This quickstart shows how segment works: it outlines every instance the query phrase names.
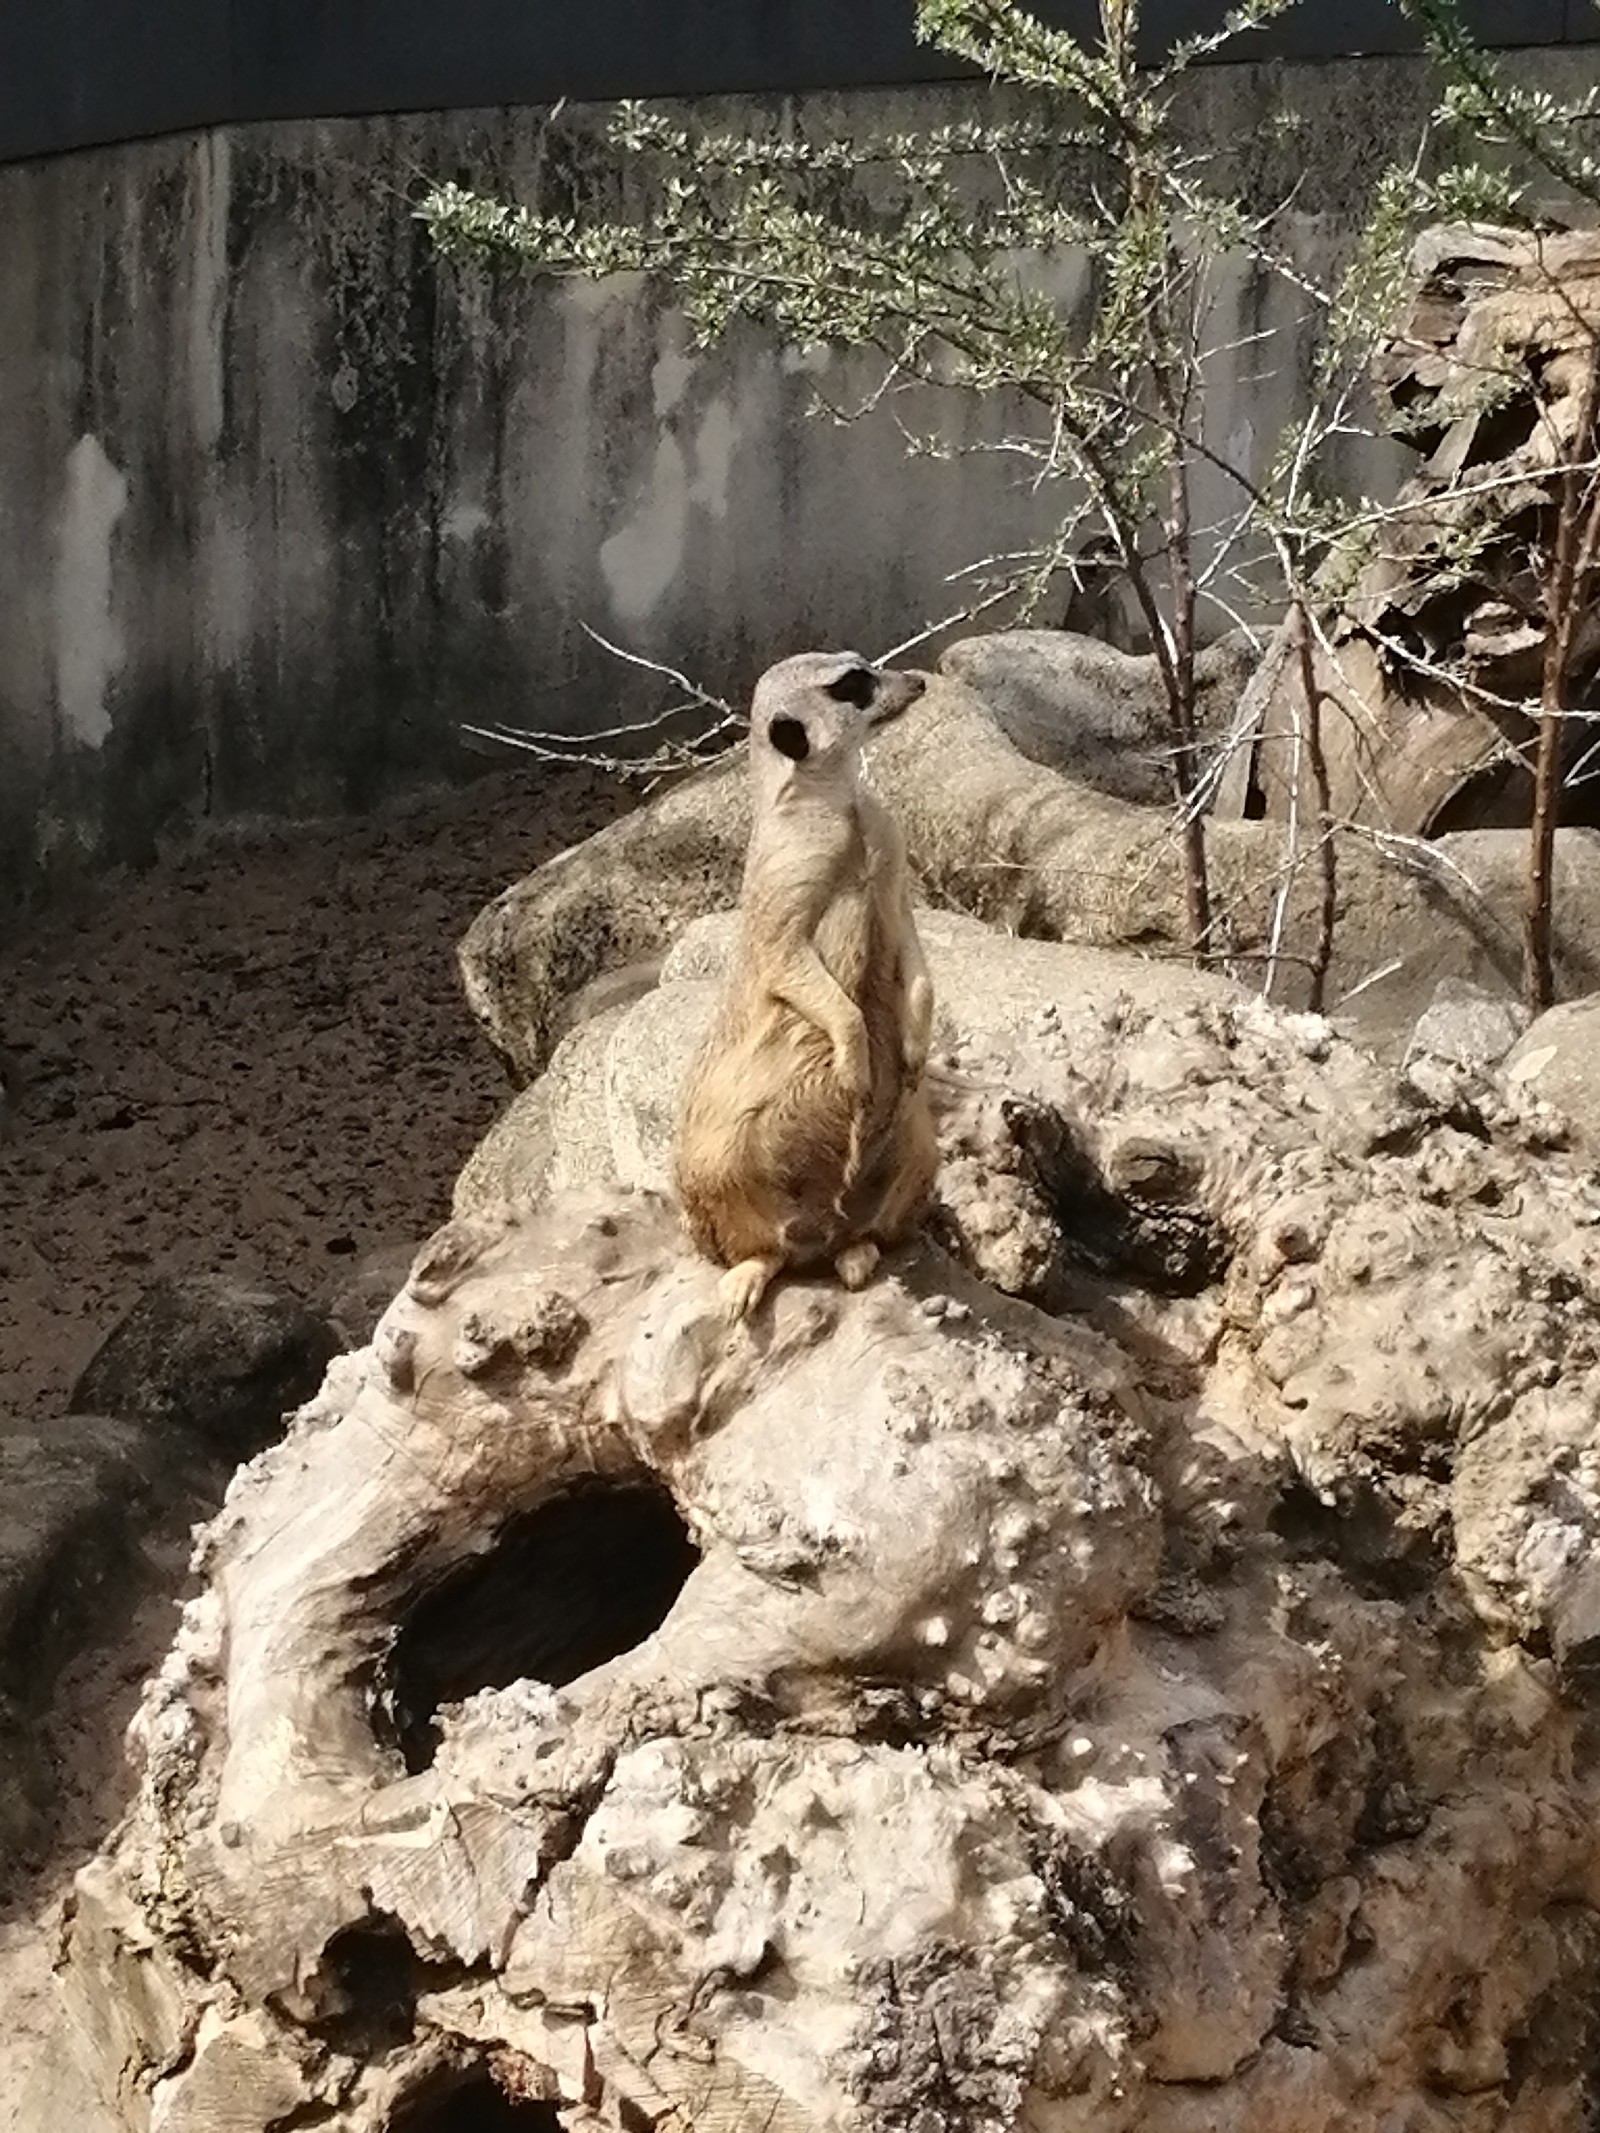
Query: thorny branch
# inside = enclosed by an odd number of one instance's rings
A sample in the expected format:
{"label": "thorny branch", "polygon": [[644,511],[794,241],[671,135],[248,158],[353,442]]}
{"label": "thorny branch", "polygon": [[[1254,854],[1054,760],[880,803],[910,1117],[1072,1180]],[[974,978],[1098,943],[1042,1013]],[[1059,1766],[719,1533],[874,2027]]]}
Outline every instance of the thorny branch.
{"label": "thorny branch", "polygon": [[[894,419],[910,451],[953,459],[975,450],[1017,456],[1027,490],[1057,511],[1054,535],[971,568],[974,598],[904,638],[889,659],[1001,607],[1025,624],[1070,570],[1081,531],[1117,563],[1143,622],[1165,695],[1190,944],[1197,957],[1214,954],[1205,819],[1229,752],[1250,739],[1240,728],[1202,744],[1194,699],[1200,601],[1236,621],[1287,610],[1302,699],[1291,743],[1307,774],[1316,823],[1301,836],[1298,772],[1290,785],[1290,847],[1321,873],[1318,967],[1324,977],[1338,900],[1323,722],[1328,705],[1362,719],[1322,617],[1403,512],[1396,505],[1337,496],[1330,478],[1335,448],[1372,431],[1365,412],[1371,356],[1392,322],[1413,235],[1423,222],[1511,214],[1517,189],[1480,147],[1505,143],[1600,201],[1600,168],[1568,136],[1584,112],[1522,90],[1470,44],[1449,0],[1401,0],[1423,25],[1451,86],[1438,112],[1376,184],[1368,224],[1340,276],[1319,279],[1293,255],[1287,199],[1264,212],[1231,190],[1228,159],[1186,142],[1174,102],[1193,63],[1296,6],[1299,0],[1242,0],[1219,29],[1177,43],[1154,68],[1138,68],[1139,0],[1101,0],[1098,41],[1044,25],[1012,0],[915,0],[917,36],[1020,92],[1025,110],[917,132],[887,130],[863,140],[697,130],[633,104],[618,108],[609,139],[654,177],[653,200],[636,221],[585,223],[436,186],[418,209],[442,250],[510,260],[564,276],[643,270],[671,282],[702,345],[741,319],[758,322],[801,350],[871,350],[883,363],[878,383],[833,417]],[[1293,294],[1297,329],[1314,340],[1313,393],[1266,463],[1214,443],[1205,416],[1217,359],[1272,336],[1218,337],[1211,325],[1214,264],[1224,259]],[[651,744],[622,768],[652,782],[733,742],[743,722],[672,668],[610,646],[615,655],[663,674],[681,693],[662,714],[593,739]],[[904,421],[887,399],[907,391],[997,398],[1003,419],[975,441]],[[1054,303],[1027,263],[1071,254],[1085,265],[1071,305]],[[1499,709],[1480,678],[1394,640],[1387,651]],[[487,726],[472,731],[573,760],[596,760],[587,743]],[[1594,561],[1583,523],[1572,526],[1560,570],[1581,596]],[[1547,691],[1545,731],[1569,710],[1560,664],[1571,652],[1570,600]],[[1229,502],[1202,526],[1193,486],[1198,475],[1221,484]],[[1488,505],[1503,475],[1462,482],[1457,497]],[[1467,132],[1463,157],[1439,152],[1451,129]],[[711,722],[685,739],[680,722],[698,711]],[[1485,376],[1482,393],[1504,392],[1509,380]],[[1554,737],[1544,777],[1560,777]]]}

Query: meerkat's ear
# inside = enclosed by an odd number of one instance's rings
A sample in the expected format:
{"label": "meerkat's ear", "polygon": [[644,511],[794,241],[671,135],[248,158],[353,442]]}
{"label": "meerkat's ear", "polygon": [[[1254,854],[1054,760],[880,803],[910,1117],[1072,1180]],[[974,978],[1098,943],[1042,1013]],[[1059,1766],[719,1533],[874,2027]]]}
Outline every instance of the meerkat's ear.
{"label": "meerkat's ear", "polygon": [[802,721],[793,717],[781,716],[771,720],[767,730],[767,737],[777,751],[792,761],[801,762],[809,755],[811,746],[810,737]]}
{"label": "meerkat's ear", "polygon": [[832,682],[826,685],[826,694],[863,711],[870,706],[877,691],[878,677],[866,666],[858,666],[849,669]]}

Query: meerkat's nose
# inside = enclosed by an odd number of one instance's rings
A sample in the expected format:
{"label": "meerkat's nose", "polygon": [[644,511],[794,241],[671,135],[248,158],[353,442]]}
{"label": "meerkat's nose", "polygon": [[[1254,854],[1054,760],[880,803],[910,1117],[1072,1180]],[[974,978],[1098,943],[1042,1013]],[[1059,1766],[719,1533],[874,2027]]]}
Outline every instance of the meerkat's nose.
{"label": "meerkat's nose", "polygon": [[869,716],[874,725],[885,723],[902,713],[924,693],[929,678],[924,672],[881,669],[879,686],[873,700]]}

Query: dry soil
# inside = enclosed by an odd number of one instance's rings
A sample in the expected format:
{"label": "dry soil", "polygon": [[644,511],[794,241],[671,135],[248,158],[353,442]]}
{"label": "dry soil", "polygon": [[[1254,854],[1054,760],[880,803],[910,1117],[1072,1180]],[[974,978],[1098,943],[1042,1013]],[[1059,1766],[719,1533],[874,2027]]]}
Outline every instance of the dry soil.
{"label": "dry soil", "polygon": [[468,1016],[455,975],[453,947],[478,908],[504,886],[621,809],[621,793],[586,772],[496,772],[464,788],[422,796],[360,822],[236,830],[137,875],[111,879],[0,947],[0,1430],[45,1428],[97,1345],[156,1273],[224,1268],[315,1299],[333,1274],[369,1249],[418,1241],[445,1218],[454,1174],[508,1092],[503,1071]]}

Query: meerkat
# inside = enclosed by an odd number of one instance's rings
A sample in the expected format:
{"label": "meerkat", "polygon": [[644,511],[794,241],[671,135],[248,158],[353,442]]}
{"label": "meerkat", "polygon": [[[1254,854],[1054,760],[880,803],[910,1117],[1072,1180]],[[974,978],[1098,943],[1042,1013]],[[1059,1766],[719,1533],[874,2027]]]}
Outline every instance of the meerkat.
{"label": "meerkat", "polygon": [[879,670],[854,653],[791,656],[765,673],[753,693],[750,737],[753,823],[744,872],[737,946],[722,1001],[688,1075],[677,1126],[674,1181],[695,1247],[724,1268],[720,1300],[731,1319],[749,1318],[779,1271],[830,1265],[846,1288],[864,1287],[884,1249],[910,1234],[930,1202],[938,1158],[924,1075],[933,1017],[933,989],[913,918],[904,843],[896,824],[862,778],[862,749],[869,732],[916,701],[926,684],[920,675]]}

